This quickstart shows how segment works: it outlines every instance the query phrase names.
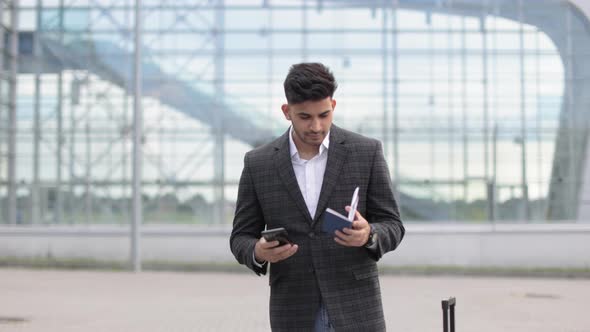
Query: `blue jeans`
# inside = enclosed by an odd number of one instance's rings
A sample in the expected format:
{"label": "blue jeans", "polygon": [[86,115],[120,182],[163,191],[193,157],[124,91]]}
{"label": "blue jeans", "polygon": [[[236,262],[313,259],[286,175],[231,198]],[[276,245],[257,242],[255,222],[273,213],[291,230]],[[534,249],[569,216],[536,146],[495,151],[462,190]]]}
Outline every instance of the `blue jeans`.
{"label": "blue jeans", "polygon": [[320,307],[316,316],[316,319],[314,329],[315,332],[333,332],[334,330],[333,325],[329,322],[329,318],[327,310],[323,304],[323,302],[320,306]]}

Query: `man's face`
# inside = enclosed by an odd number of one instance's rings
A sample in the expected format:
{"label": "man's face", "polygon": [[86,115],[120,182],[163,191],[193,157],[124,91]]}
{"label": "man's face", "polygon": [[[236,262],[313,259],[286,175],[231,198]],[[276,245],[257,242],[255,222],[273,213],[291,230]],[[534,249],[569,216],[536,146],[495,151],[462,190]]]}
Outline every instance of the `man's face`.
{"label": "man's face", "polygon": [[291,121],[295,135],[294,139],[299,148],[315,148],[319,147],[331,128],[333,114],[336,104],[334,99],[328,97],[319,101],[308,101],[298,104],[286,104],[282,105],[282,110],[287,120]]}

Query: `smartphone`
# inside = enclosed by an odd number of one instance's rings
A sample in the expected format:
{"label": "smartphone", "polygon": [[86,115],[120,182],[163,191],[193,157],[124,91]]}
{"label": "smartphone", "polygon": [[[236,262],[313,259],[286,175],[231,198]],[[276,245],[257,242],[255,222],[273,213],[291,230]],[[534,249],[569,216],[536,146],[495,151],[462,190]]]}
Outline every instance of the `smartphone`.
{"label": "smartphone", "polygon": [[283,228],[279,228],[269,229],[261,232],[262,237],[264,237],[267,242],[278,241],[279,241],[279,246],[292,243],[293,242],[289,239],[287,231]]}

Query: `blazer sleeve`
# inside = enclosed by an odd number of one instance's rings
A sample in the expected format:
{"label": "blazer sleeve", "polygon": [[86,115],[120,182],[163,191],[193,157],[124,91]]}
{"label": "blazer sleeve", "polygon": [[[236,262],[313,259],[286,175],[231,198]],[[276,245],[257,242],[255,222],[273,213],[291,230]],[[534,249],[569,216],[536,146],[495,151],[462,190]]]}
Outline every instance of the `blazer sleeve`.
{"label": "blazer sleeve", "polygon": [[398,206],[393,193],[391,180],[386,162],[384,158],[382,146],[381,142],[377,141],[377,145],[375,151],[372,164],[370,178],[368,183],[367,200],[366,219],[374,228],[377,235],[377,247],[373,250],[368,250],[371,257],[377,262],[384,254],[397,248],[403,238],[405,233],[405,229],[402,223]]}
{"label": "blazer sleeve", "polygon": [[253,183],[250,171],[249,160],[249,154],[247,153],[244,159],[244,166],[239,183],[238,194],[232,232],[230,238],[230,247],[233,254],[239,263],[245,265],[252,270],[258,275],[265,275],[267,270],[268,263],[264,263],[261,268],[254,263],[254,256],[253,254],[256,242],[259,240],[261,231],[265,228],[265,224],[262,212]]}

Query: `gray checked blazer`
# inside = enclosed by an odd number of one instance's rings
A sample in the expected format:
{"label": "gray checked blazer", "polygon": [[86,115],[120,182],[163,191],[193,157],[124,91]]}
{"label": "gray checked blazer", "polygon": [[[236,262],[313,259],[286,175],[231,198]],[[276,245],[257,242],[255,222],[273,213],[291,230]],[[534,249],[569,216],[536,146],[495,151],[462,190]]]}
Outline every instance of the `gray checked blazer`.
{"label": "gray checked blazer", "polygon": [[[376,262],[387,252],[394,250],[400,244],[405,232],[393,193],[389,174],[380,142],[337,127],[332,124],[326,169],[315,216],[310,215],[297,182],[289,152],[289,131],[274,141],[251,151],[245,155],[244,166],[239,185],[237,203],[230,243],[230,247],[238,262],[245,265],[259,275],[266,273],[270,264],[270,322],[273,331],[312,331],[315,318],[321,301],[325,305],[332,323],[336,331],[385,331],[385,324]],[[378,234],[378,249],[371,251],[363,247],[344,247],[335,242],[332,236],[321,232],[322,215],[328,207],[345,214],[344,207],[349,204],[355,186],[360,186],[358,210],[374,228]],[[253,249],[266,225],[267,229],[283,227],[287,230],[292,241],[300,246],[296,254],[280,262],[271,264],[265,263],[261,269],[253,263]]]}

